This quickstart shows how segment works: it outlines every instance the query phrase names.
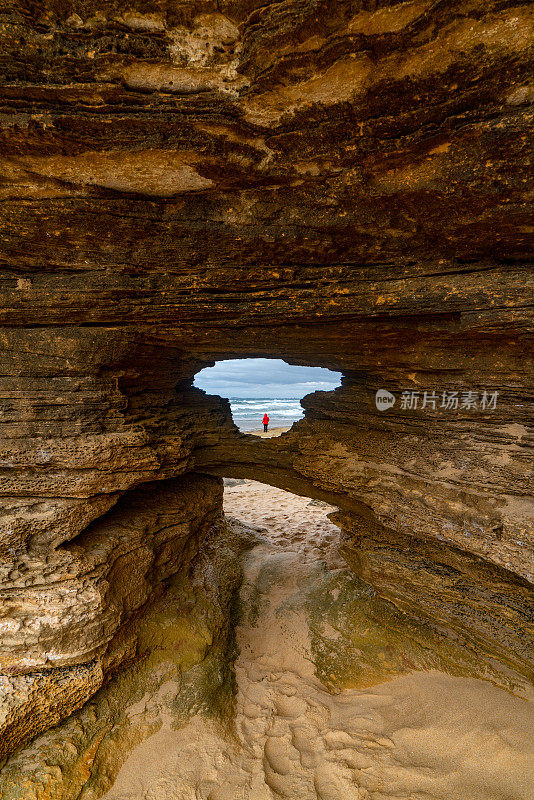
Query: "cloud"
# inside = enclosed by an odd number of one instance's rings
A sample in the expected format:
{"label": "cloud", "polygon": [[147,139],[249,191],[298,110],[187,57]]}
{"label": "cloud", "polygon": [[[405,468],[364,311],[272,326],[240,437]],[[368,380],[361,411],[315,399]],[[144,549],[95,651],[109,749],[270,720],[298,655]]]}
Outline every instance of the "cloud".
{"label": "cloud", "polygon": [[238,359],[218,362],[214,367],[205,369],[197,374],[194,385],[210,394],[216,394],[229,398],[300,398],[314,391],[329,391],[340,385],[340,373],[321,368],[289,365],[280,359]]}

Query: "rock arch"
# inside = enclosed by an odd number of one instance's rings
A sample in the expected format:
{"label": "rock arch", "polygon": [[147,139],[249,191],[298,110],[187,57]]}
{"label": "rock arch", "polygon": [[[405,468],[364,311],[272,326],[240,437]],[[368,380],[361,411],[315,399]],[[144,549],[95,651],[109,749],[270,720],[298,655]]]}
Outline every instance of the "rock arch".
{"label": "rock arch", "polygon": [[[128,503],[182,481],[176,513],[196,541],[192,521],[199,502],[215,525],[221,521],[218,475],[250,476],[336,503],[353,543],[353,564],[379,591],[411,612],[435,616],[442,594],[470,587],[478,599],[468,618],[451,607],[439,623],[527,672],[525,643],[532,576],[531,333],[528,188],[531,10],[518,2],[379,4],[374,12],[344,0],[333,5],[220,3],[201,16],[198,4],[159,3],[157,12],[111,6],[106,11],[50,0],[42,7],[14,2],[1,23],[7,77],[4,98],[0,325],[0,664],[6,684],[4,755],[84,702],[129,653],[122,643],[104,664],[101,656],[111,640],[118,643],[130,614],[110,619],[95,588],[110,566],[97,534]],[[272,357],[343,372],[343,386],[325,398],[308,398],[305,418],[279,443],[246,441],[231,425],[226,404],[192,389],[193,374],[219,358]],[[496,409],[376,409],[375,392],[381,390],[498,392]],[[103,636],[84,646],[82,628],[90,615]],[[153,587],[137,586],[136,614],[150,598]],[[412,579],[424,568],[432,590],[424,591]],[[45,601],[55,613],[35,622]],[[511,629],[497,622],[510,613]]]}

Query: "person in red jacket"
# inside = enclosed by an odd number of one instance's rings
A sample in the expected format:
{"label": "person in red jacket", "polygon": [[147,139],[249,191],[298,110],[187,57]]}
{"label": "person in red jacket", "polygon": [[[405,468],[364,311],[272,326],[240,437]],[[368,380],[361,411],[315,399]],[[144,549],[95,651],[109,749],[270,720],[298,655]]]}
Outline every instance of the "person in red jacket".
{"label": "person in red jacket", "polygon": [[269,417],[267,414],[268,413],[265,413],[263,418],[264,432],[266,432],[268,431]]}

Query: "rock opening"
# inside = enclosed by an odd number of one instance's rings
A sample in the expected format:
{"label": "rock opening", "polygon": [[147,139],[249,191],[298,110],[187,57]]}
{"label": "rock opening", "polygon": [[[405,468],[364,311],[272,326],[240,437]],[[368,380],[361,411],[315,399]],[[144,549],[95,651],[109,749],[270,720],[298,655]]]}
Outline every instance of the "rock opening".
{"label": "rock opening", "polygon": [[[262,2],[247,0],[109,0],[9,0],[0,13],[1,127],[0,344],[0,796],[5,800],[137,800],[236,800],[308,799],[532,800],[531,749],[522,732],[532,708],[526,686],[533,674],[532,330],[531,248],[532,7],[521,0]],[[195,374],[219,361],[261,358],[332,369],[344,376],[337,390],[304,395],[305,414],[277,439],[248,435],[233,424],[228,392],[207,393],[193,386]],[[235,518],[223,516],[223,477],[251,481],[226,492]],[[248,520],[267,491],[272,519]]]}
{"label": "rock opening", "polygon": [[203,369],[195,377],[194,385],[210,394],[220,395],[229,401],[234,422],[242,432],[277,436],[289,429],[294,422],[302,418],[305,413],[299,401],[305,396],[317,391],[331,391],[340,385],[341,374],[321,367],[300,366],[289,364],[279,359],[250,358],[221,361],[214,366]]}
{"label": "rock opening", "polygon": [[[531,774],[529,729],[533,719],[529,705],[480,677],[490,677],[473,652],[411,621],[379,598],[370,585],[356,577],[340,554],[340,530],[326,516],[335,509],[325,503],[299,496],[251,480],[225,480],[224,508],[235,535],[245,537],[241,583],[235,599],[235,649],[232,670],[235,691],[229,719],[199,711],[178,731],[173,724],[172,701],[175,685],[131,709],[130,714],[147,715],[146,702],[155,704],[162,724],[158,731],[128,754],[105,800],[169,800],[169,796],[187,800],[270,800],[273,796],[302,800],[370,800],[385,787],[391,800],[414,796],[486,798],[497,794],[504,782],[514,797],[527,799],[526,777]],[[507,747],[487,746],[499,734],[506,735]],[[455,770],[443,769],[453,759]]]}

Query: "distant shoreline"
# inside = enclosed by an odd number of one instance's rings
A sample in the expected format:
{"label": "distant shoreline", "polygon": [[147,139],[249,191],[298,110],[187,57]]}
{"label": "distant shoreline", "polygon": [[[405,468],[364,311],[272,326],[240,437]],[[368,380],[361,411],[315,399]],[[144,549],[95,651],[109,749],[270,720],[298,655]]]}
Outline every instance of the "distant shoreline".
{"label": "distant shoreline", "polygon": [[294,422],[303,418],[304,414],[300,401],[292,398],[229,398],[233,422],[245,433],[262,432],[262,420],[265,413],[270,419],[270,429],[289,428]]}
{"label": "distant shoreline", "polygon": [[290,426],[285,427],[275,427],[269,428],[267,432],[264,432],[262,428],[254,429],[240,432],[245,433],[248,435],[252,435],[257,436],[261,438],[271,438],[279,436],[289,430]]}

